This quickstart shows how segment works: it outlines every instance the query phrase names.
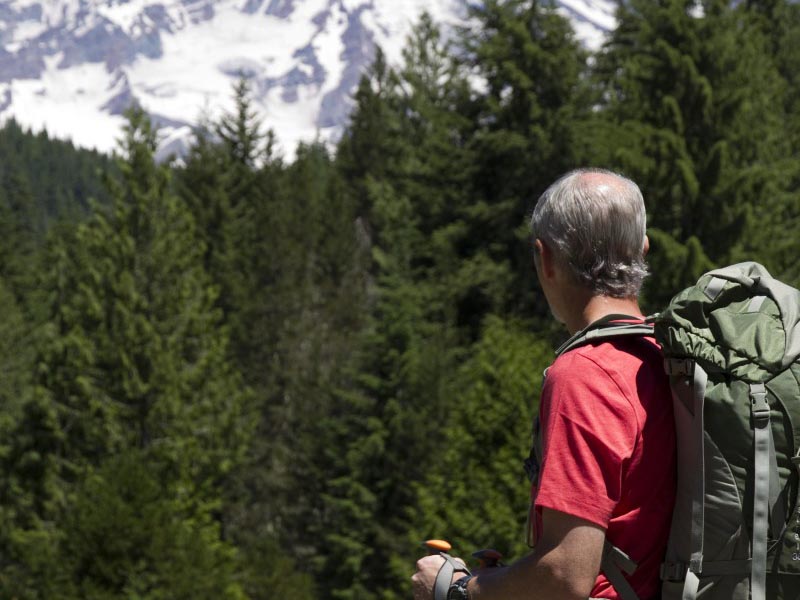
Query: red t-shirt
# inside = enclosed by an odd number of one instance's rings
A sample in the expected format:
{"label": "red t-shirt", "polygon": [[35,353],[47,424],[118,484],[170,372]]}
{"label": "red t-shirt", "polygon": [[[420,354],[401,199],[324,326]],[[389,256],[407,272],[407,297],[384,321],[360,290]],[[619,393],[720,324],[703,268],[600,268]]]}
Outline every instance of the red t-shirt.
{"label": "red t-shirt", "polygon": [[[543,455],[537,488],[532,490],[537,527],[541,530],[541,509],[545,507],[585,519],[606,529],[606,539],[628,554],[639,566],[629,581],[641,600],[660,596],[659,568],[664,556],[670,526],[676,486],[675,437],[671,395],[660,351],[652,338],[626,337],[579,347],[558,357],[548,371],[540,402],[540,431]],[[590,596],[597,598],[619,598],[601,571]]]}

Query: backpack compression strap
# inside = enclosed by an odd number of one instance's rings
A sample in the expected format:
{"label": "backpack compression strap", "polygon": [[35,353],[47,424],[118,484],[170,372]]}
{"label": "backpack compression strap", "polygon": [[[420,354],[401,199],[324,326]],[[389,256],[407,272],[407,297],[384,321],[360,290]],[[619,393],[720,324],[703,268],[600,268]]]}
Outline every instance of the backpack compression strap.
{"label": "backpack compression strap", "polygon": [[785,513],[779,501],[779,478],[774,441],[770,424],[770,408],[766,398],[768,393],[763,383],[750,384],[751,406],[754,430],[755,470],[754,479],[753,524],[751,585],[751,599],[756,600],[763,600],[766,596],[767,535],[770,512],[772,512],[772,532],[774,538],[783,533],[780,528],[784,525]]}
{"label": "backpack compression strap", "polygon": [[708,374],[692,359],[665,359],[665,366],[671,380],[671,386],[675,400],[674,411],[678,431],[684,431],[688,434],[678,442],[678,462],[686,467],[679,470],[679,477],[686,480],[677,487],[688,492],[691,506],[690,564],[665,562],[662,568],[662,578],[673,580],[685,577],[683,600],[697,599],[701,575],[707,577],[741,574],[750,574],[751,600],[766,600],[767,539],[770,526],[774,539],[782,536],[786,515],[781,503],[775,446],[770,425],[770,408],[766,398],[766,387],[762,384],[749,384],[754,433],[754,481],[752,558],[748,560],[706,561],[703,554],[705,522],[704,451],[704,401]]}
{"label": "backpack compression strap", "polygon": [[630,575],[634,573],[638,565],[626,554],[606,540],[604,546],[600,569],[615,589],[621,600],[639,600],[638,596],[630,584],[623,575],[622,571]]}

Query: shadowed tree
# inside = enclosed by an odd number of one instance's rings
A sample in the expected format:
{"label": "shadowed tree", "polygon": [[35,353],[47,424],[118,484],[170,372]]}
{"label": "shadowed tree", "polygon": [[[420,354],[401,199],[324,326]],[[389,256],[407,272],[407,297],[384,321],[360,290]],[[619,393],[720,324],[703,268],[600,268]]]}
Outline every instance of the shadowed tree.
{"label": "shadowed tree", "polygon": [[[98,207],[91,219],[78,227],[72,239],[56,245],[51,263],[51,319],[39,350],[39,393],[27,406],[11,451],[38,455],[40,486],[27,492],[39,495],[30,520],[51,534],[62,554],[57,562],[63,577],[80,597],[120,594],[137,578],[146,578],[147,597],[242,597],[232,577],[230,549],[220,537],[218,514],[225,477],[242,458],[250,429],[246,412],[248,394],[239,375],[226,359],[227,333],[214,306],[215,291],[202,265],[203,245],[198,242],[194,221],[186,206],[170,191],[168,167],[155,165],[156,133],[141,110],[132,110],[125,131],[119,181],[110,181],[113,202],[106,211]],[[131,546],[115,550],[114,536],[126,536],[126,527],[157,530],[156,522],[146,522],[151,508],[155,518],[176,523],[175,539],[162,540],[153,552]],[[129,523],[100,522],[97,515],[125,505],[133,514]],[[112,504],[97,505],[95,515],[85,502],[96,493]],[[179,563],[180,582],[162,568],[172,559]],[[150,474],[140,491],[130,486],[142,469]],[[33,428],[53,432],[31,442],[25,431]],[[43,581],[33,588],[44,592],[53,581]],[[70,597],[67,584],[58,596]],[[150,503],[157,495],[163,502]]]}

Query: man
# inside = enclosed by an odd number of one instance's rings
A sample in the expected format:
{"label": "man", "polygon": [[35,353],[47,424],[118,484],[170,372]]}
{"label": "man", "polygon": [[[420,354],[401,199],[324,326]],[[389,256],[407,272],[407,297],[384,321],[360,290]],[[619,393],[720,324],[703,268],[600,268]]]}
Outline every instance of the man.
{"label": "man", "polygon": [[[638,598],[645,600],[660,596],[659,570],[669,532],[675,488],[675,437],[670,393],[659,349],[651,337],[623,336],[583,344],[558,356],[547,373],[540,404],[538,481],[533,483],[531,516],[533,551],[508,567],[486,569],[452,586],[448,598],[479,600],[622,598],[621,593],[611,585],[601,567],[606,541],[629,556],[638,565],[632,575],[623,576]],[[603,170],[576,170],[559,179],[539,199],[531,219],[535,269],[553,316],[575,335],[607,319],[642,318],[637,298],[647,271],[644,259],[649,246],[643,198],[637,186],[630,180]],[[443,559],[437,555],[420,559],[413,581],[416,600],[432,599],[431,588]]]}

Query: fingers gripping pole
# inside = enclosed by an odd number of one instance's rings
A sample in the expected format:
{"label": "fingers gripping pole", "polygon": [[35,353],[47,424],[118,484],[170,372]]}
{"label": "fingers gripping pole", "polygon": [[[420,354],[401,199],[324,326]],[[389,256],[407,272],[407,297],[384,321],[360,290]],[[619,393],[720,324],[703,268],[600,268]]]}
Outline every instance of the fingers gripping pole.
{"label": "fingers gripping pole", "polygon": [[449,588],[452,582],[453,576],[456,572],[462,572],[469,575],[470,571],[463,563],[458,561],[446,552],[452,548],[448,542],[441,540],[428,540],[425,544],[428,548],[431,554],[438,554],[445,560],[437,574],[434,584],[434,600],[446,600]]}

